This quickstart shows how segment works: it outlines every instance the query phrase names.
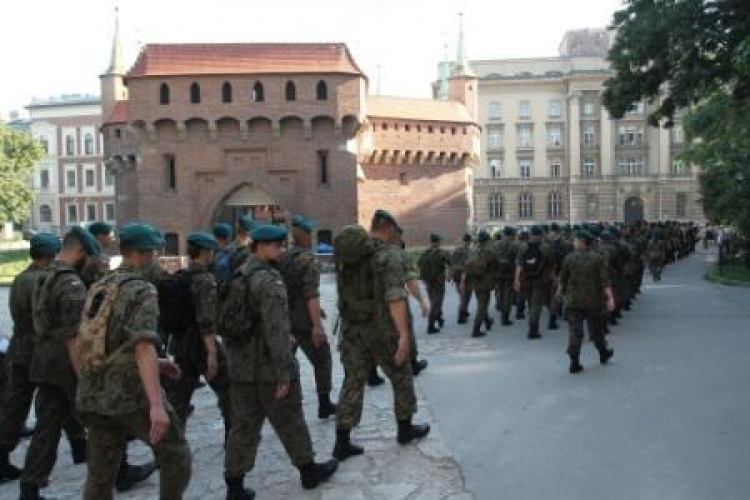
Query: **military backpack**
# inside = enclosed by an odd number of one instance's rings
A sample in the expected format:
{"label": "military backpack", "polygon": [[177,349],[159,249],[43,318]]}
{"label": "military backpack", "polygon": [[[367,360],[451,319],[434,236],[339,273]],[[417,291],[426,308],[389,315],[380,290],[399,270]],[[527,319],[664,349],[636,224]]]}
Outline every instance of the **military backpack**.
{"label": "military backpack", "polygon": [[252,336],[257,326],[259,314],[253,306],[254,302],[250,293],[250,285],[253,275],[260,271],[271,271],[272,267],[266,263],[253,266],[243,265],[236,270],[229,281],[220,285],[217,296],[217,311],[216,324],[218,332],[226,342],[238,344],[247,342]]}
{"label": "military backpack", "polygon": [[475,279],[480,278],[488,272],[490,268],[490,260],[487,249],[478,248],[468,254],[465,264],[465,271],[468,278]]}
{"label": "military backpack", "polygon": [[191,290],[192,279],[199,271],[193,271],[182,269],[174,273],[163,276],[156,284],[158,293],[159,313],[159,323],[160,331],[178,337],[186,332],[195,322],[196,312]]}
{"label": "military backpack", "polygon": [[537,277],[541,274],[543,263],[543,256],[541,248],[541,243],[537,241],[528,242],[525,252],[523,256],[522,265],[524,272],[524,276],[529,279],[533,279]]}
{"label": "military backpack", "polygon": [[364,228],[357,225],[345,226],[336,236],[333,241],[334,253],[334,258],[337,274],[337,286],[339,306],[339,312],[344,320],[357,324],[367,323],[373,320],[375,315],[375,306],[374,293],[375,283],[372,259],[377,245]]}

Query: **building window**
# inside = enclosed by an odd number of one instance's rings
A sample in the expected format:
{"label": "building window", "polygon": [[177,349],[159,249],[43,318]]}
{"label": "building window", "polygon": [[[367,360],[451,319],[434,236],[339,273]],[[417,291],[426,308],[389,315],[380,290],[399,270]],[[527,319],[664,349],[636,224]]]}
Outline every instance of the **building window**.
{"label": "building window", "polygon": [[179,255],[179,235],[175,233],[166,233],[164,236],[164,254],[167,256],[172,256]]}
{"label": "building window", "polygon": [[290,81],[289,80],[286,84],[285,89],[285,99],[290,102],[296,100],[296,87],[294,83]]}
{"label": "building window", "polygon": [[76,167],[71,167],[66,169],[66,188],[69,190],[74,190],[77,186],[77,176]]}
{"label": "building window", "polygon": [[407,175],[405,172],[401,172],[399,175],[399,183],[403,186],[409,185],[408,184],[408,180]]}
{"label": "building window", "polygon": [[524,159],[519,161],[520,177],[526,179],[531,178],[532,172],[532,160],[528,159]]}
{"label": "building window", "polygon": [[550,176],[552,178],[560,178],[562,175],[562,163],[560,159],[552,159],[549,164]]}
{"label": "building window", "polygon": [[678,175],[682,175],[689,174],[690,170],[687,164],[683,160],[677,159],[673,159],[671,168],[672,174]]}
{"label": "building window", "polygon": [[108,168],[104,167],[103,168],[104,186],[106,187],[110,187],[114,186],[114,177]]}
{"label": "building window", "polygon": [[597,195],[589,192],[586,196],[586,216],[588,220],[594,220],[598,218],[598,202]]}
{"label": "building window", "polygon": [[638,102],[631,105],[631,106],[627,112],[628,115],[641,115],[644,113],[645,107],[643,102]]}
{"label": "building window", "polygon": [[95,178],[95,172],[93,167],[87,167],[84,171],[84,186],[87,190],[91,190],[95,189],[96,185]]}
{"label": "building window", "polygon": [[232,87],[230,83],[225,81],[222,85],[221,93],[222,103],[231,103],[232,101]]}
{"label": "building window", "polygon": [[433,126],[428,126],[428,133],[432,134],[433,132],[434,134],[434,130]]}
{"label": "building window", "polygon": [[490,178],[501,178],[505,177],[504,170],[503,160],[498,158],[494,158],[489,161]]}
{"label": "building window", "polygon": [[96,221],[97,217],[96,209],[96,205],[91,203],[87,203],[89,204],[86,204],[86,219],[89,223],[90,222]]}
{"label": "building window", "polygon": [[645,174],[645,163],[643,157],[628,157],[626,158],[620,158],[618,162],[618,174],[626,176],[639,176]]}
{"label": "building window", "polygon": [[643,145],[643,127],[636,125],[620,125],[618,132],[618,141],[620,146],[639,146]]}
{"label": "building window", "polygon": [[502,148],[502,130],[498,128],[489,128],[488,131],[488,149],[498,149]]}
{"label": "building window", "polygon": [[562,146],[562,128],[558,125],[550,125],[547,129],[547,134],[548,146],[553,147],[558,147]]}
{"label": "building window", "polygon": [[562,105],[560,100],[550,100],[548,104],[548,113],[549,117],[553,118],[557,118],[561,117],[562,111]]}
{"label": "building window", "polygon": [[199,84],[195,82],[190,85],[190,104],[199,104],[201,101],[201,92]]}
{"label": "building window", "polygon": [[161,83],[159,90],[159,101],[160,105],[168,105],[170,102],[170,87],[165,83]]}
{"label": "building window", "polygon": [[684,193],[676,193],[676,216],[683,218],[687,216],[687,195]]}
{"label": "building window", "polygon": [[43,169],[41,170],[40,171],[40,187],[43,189],[48,189],[50,186],[50,177],[49,170],[47,169]]}
{"label": "building window", "polygon": [[320,101],[324,101],[328,99],[328,88],[326,82],[322,81],[317,82],[316,89],[316,98]]}
{"label": "building window", "polygon": [[174,155],[164,155],[164,185],[166,190],[177,190],[176,169],[176,160]]}
{"label": "building window", "polygon": [[252,97],[254,102],[264,102],[265,98],[264,97],[264,88],[262,84],[263,83],[257,82],[254,84]]}
{"label": "building window", "polygon": [[66,135],[65,144],[66,144],[65,151],[67,156],[74,156],[75,154],[75,141],[73,135]]}
{"label": "building window", "polygon": [[531,118],[531,102],[526,100],[520,101],[519,106],[519,118],[525,120]]}
{"label": "building window", "polygon": [[685,136],[684,129],[682,125],[675,125],[673,128],[671,133],[672,137],[672,143],[675,145],[680,145],[684,144],[685,140]]}
{"label": "building window", "polygon": [[73,225],[78,224],[78,210],[76,205],[67,205],[67,225]]}
{"label": "building window", "polygon": [[88,133],[86,133],[84,139],[84,154],[89,156],[94,154],[94,142],[92,134]]}
{"label": "building window", "polygon": [[49,205],[44,204],[39,207],[39,219],[40,223],[52,223],[52,213],[51,209]]}
{"label": "building window", "polygon": [[116,130],[115,128],[115,136],[118,140],[119,139],[122,137],[122,133],[121,129],[117,128]]}
{"label": "building window", "polygon": [[488,120],[501,120],[501,107],[499,102],[494,101],[489,104],[488,109]]}
{"label": "building window", "polygon": [[584,177],[591,177],[596,175],[596,165],[594,157],[586,157],[584,160],[581,175]]}
{"label": "building window", "polygon": [[583,140],[584,146],[591,147],[596,146],[596,127],[592,124],[586,124],[584,127]]}
{"label": "building window", "polygon": [[46,137],[39,137],[39,142],[45,154],[49,154],[49,143]]}
{"label": "building window", "polygon": [[320,180],[320,184],[324,185],[328,185],[329,181],[328,151],[321,150],[317,152],[318,156],[318,160]]}
{"label": "building window", "polygon": [[562,216],[562,197],[560,193],[556,191],[554,191],[549,194],[548,199],[548,219],[560,219]]}
{"label": "building window", "polygon": [[532,129],[530,125],[519,125],[518,130],[518,146],[524,148],[528,148],[533,147]]}
{"label": "building window", "polygon": [[115,204],[110,202],[105,204],[105,219],[108,221],[114,221],[115,219]]}
{"label": "building window", "polygon": [[494,192],[489,195],[489,218],[495,220],[504,218],[503,209],[503,198],[500,193]]}
{"label": "building window", "polygon": [[583,107],[583,112],[584,116],[592,116],[596,114],[596,105],[594,102],[590,101],[585,101]]}
{"label": "building window", "polygon": [[519,199],[519,219],[533,219],[533,194],[526,192],[520,194]]}

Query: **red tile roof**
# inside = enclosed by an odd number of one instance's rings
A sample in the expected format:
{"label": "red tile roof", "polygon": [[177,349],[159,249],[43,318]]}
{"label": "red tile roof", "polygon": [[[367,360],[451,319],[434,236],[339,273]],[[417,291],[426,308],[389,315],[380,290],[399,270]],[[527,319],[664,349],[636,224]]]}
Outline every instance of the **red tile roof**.
{"label": "red tile roof", "polygon": [[273,43],[199,43],[197,44],[148,44],[141,51],[127,78],[154,76],[229,74],[337,73],[342,74],[363,75],[344,43],[299,43],[295,44]]}
{"label": "red tile roof", "polygon": [[380,96],[368,96],[366,102],[366,108],[368,117],[385,118],[393,118],[418,121],[437,121],[457,123],[475,123],[465,106],[461,103],[456,101],[425,99],[402,97]]}
{"label": "red tile roof", "polygon": [[125,99],[116,101],[112,111],[111,115],[105,120],[104,125],[127,123],[128,121],[128,103]]}

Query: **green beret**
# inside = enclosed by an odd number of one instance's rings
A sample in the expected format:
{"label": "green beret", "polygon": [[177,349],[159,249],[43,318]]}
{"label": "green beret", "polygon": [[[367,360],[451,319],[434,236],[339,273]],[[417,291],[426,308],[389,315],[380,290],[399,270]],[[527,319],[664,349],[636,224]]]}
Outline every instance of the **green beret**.
{"label": "green beret", "polygon": [[436,243],[442,241],[443,237],[438,233],[434,233],[434,232],[430,234],[430,240],[432,243]]}
{"label": "green beret", "polygon": [[594,227],[590,227],[588,230],[592,235],[593,237],[597,238],[601,235],[602,231],[596,226],[592,226]]}
{"label": "green beret", "polygon": [[503,231],[504,235],[508,236],[512,236],[517,234],[515,233],[517,232],[515,228],[511,226],[506,226]]}
{"label": "green beret", "polygon": [[573,231],[577,231],[581,230],[581,226],[579,225],[573,225],[572,227]]}
{"label": "green beret", "polygon": [[294,215],[292,218],[292,226],[303,231],[307,233],[312,233],[314,228],[314,224],[312,221],[301,215]]}
{"label": "green beret", "polygon": [[560,227],[559,224],[555,223],[553,223],[550,225],[550,229],[555,232],[556,232],[560,231]]}
{"label": "green beret", "polygon": [[471,234],[467,233],[465,233],[462,238],[462,241],[466,243],[468,243],[472,241],[472,237]]}
{"label": "green beret", "polygon": [[101,235],[103,236],[110,235],[113,229],[111,225],[103,221],[98,221],[91,224],[88,228],[88,230],[92,235],[97,236]]}
{"label": "green beret", "polygon": [[60,251],[61,245],[59,238],[53,234],[47,233],[38,233],[30,238],[30,249],[32,253],[47,256],[54,256]]}
{"label": "green beret", "polygon": [[603,240],[607,241],[612,240],[614,236],[612,232],[608,229],[606,229],[600,233],[600,238]]}
{"label": "green beret", "polygon": [[238,217],[238,224],[240,228],[247,232],[252,232],[256,224],[254,219],[251,214],[246,214]]}
{"label": "green beret", "polygon": [[375,211],[371,222],[375,223],[379,221],[386,221],[393,225],[396,230],[400,232],[404,232],[394,217],[387,211],[382,209],[379,209]]}
{"label": "green beret", "polygon": [[480,242],[484,242],[489,241],[490,237],[489,233],[484,229],[483,229],[479,231],[478,236],[478,241]]}
{"label": "green beret", "polygon": [[571,234],[573,231],[573,230],[570,225],[567,225],[562,228],[563,233],[567,235]]}
{"label": "green beret", "polygon": [[211,234],[207,232],[203,231],[191,232],[187,237],[188,244],[192,245],[199,248],[204,249],[215,250],[217,247],[217,243],[215,237]]}
{"label": "green beret", "polygon": [[534,225],[531,229],[531,235],[536,236],[542,236],[543,234],[543,229],[542,227],[538,225]]}
{"label": "green beret", "polygon": [[225,223],[218,223],[213,226],[213,235],[217,238],[227,239],[231,239],[233,234],[232,228],[229,224]]}
{"label": "green beret", "polygon": [[121,247],[130,248],[143,251],[156,250],[160,249],[163,245],[164,241],[160,232],[154,227],[145,223],[131,223],[122,227],[119,232],[119,238]]}
{"label": "green beret", "polygon": [[580,230],[575,233],[575,238],[579,240],[586,241],[584,242],[590,243],[594,238],[590,232],[584,230]]}
{"label": "green beret", "polygon": [[101,247],[92,234],[83,228],[76,226],[71,229],[67,234],[66,237],[74,237],[79,241],[85,253],[89,256],[98,256],[101,252]]}
{"label": "green beret", "polygon": [[287,232],[284,227],[270,224],[257,225],[252,231],[251,236],[254,242],[266,242],[285,241],[287,237]]}

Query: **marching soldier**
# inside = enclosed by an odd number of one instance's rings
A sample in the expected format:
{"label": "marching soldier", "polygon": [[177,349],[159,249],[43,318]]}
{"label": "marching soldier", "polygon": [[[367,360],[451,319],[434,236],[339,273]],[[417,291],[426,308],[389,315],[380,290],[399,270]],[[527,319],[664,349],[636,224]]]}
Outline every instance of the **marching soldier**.
{"label": "marching soldier", "polygon": [[461,240],[463,244],[455,249],[451,257],[452,275],[453,280],[459,295],[459,301],[458,324],[465,324],[469,316],[468,309],[472,293],[472,290],[468,288],[461,289],[461,278],[465,270],[465,263],[471,249],[472,236],[466,232]]}
{"label": "marching soldier", "polygon": [[513,324],[510,319],[511,309],[515,299],[515,295],[513,287],[514,283],[514,272],[518,249],[516,241],[516,232],[515,228],[509,226],[504,228],[503,232],[504,238],[496,244],[496,255],[498,266],[496,296],[496,309],[501,312],[502,321],[502,325],[509,326]]}
{"label": "marching soldier", "polygon": [[442,237],[436,233],[430,234],[430,248],[425,251],[420,257],[418,265],[420,270],[421,277],[425,284],[430,302],[430,310],[428,316],[428,326],[427,333],[430,334],[438,333],[445,323],[442,311],[445,293],[446,283],[451,264],[449,255],[441,247]]}
{"label": "marching soldier", "polygon": [[[514,289],[518,294],[525,290],[530,302],[528,339],[541,339],[540,328],[540,320],[543,307],[551,308],[551,298],[554,275],[554,258],[548,244],[542,240],[543,230],[539,225],[532,228],[530,241],[521,245],[517,255]],[[554,314],[550,308],[550,324],[552,325]]]}
{"label": "marching soldier", "polygon": [[489,234],[486,230],[481,230],[478,235],[478,243],[476,248],[472,250],[467,258],[464,272],[461,281],[461,290],[472,289],[477,294],[477,308],[471,337],[480,337],[487,334],[481,330],[483,324],[489,331],[492,327],[494,321],[489,315],[488,311],[491,293],[495,286],[496,261]]}

